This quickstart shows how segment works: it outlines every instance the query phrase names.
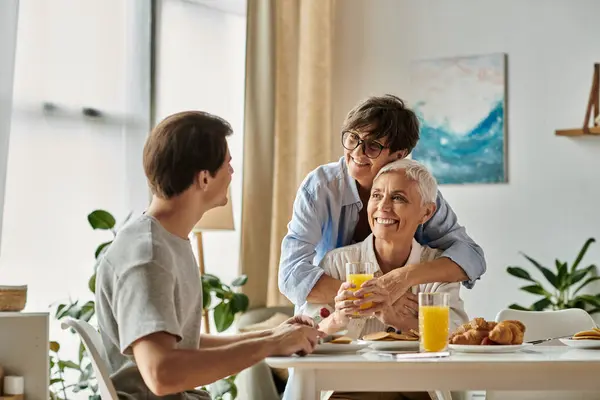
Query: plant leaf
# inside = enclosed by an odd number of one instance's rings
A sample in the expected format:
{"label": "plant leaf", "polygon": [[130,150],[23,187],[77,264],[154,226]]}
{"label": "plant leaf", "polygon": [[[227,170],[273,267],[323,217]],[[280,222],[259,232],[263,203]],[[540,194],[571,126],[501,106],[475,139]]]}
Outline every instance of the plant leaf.
{"label": "plant leaf", "polygon": [[98,259],[98,258],[112,242],[112,239],[111,241],[105,242],[99,245],[96,250],[95,253],[95,258]]}
{"label": "plant leaf", "polygon": [[514,266],[506,268],[509,274],[521,279],[527,280],[532,282],[536,282],[535,281],[530,275],[527,271],[522,268]]}
{"label": "plant leaf", "polygon": [[592,314],[600,312],[600,308],[595,308],[589,311],[587,312],[590,314]]}
{"label": "plant leaf", "polygon": [[511,309],[525,311],[532,311],[528,308],[526,308],[517,304],[512,304],[507,308]]}
{"label": "plant leaf", "polygon": [[94,294],[95,294],[96,282],[96,273],[94,273],[90,278],[88,282],[88,287],[90,291]]}
{"label": "plant leaf", "polygon": [[248,280],[248,276],[246,275],[241,275],[234,280],[231,285],[235,287],[240,287],[246,284]]}
{"label": "plant leaf", "polygon": [[221,286],[221,282],[219,278],[214,275],[210,274],[205,274],[200,278],[204,281],[208,283],[211,287],[216,288],[220,288]]}
{"label": "plant leaf", "polygon": [[207,283],[203,282],[202,287],[203,293],[202,291],[203,299],[203,309],[209,309],[209,308],[211,304],[211,297],[210,288]]}
{"label": "plant leaf", "polygon": [[524,257],[532,263],[540,271],[552,286],[558,289],[559,285],[557,277],[554,273],[547,268],[543,266],[538,262],[527,255],[523,253],[522,253]]}
{"label": "plant leaf", "polygon": [[80,370],[80,369],[79,365],[78,365],[72,361],[69,360],[65,361],[61,360],[58,362],[59,368],[61,368],[63,370],[66,368],[68,368],[76,370]]}
{"label": "plant leaf", "polygon": [[50,350],[54,352],[58,352],[60,349],[60,344],[58,342],[54,341],[50,341],[49,346]]}
{"label": "plant leaf", "polygon": [[571,272],[575,271],[581,261],[582,260],[590,245],[595,242],[595,238],[589,238],[584,244],[578,255],[575,260],[571,267]]}
{"label": "plant leaf", "polygon": [[63,379],[59,378],[55,378],[50,380],[50,385],[57,384],[55,383],[63,382]]}
{"label": "plant leaf", "polygon": [[88,215],[88,220],[90,224],[93,229],[109,230],[114,228],[116,222],[114,217],[108,212],[104,210],[96,210]]}
{"label": "plant leaf", "polygon": [[563,290],[566,286],[568,279],[569,274],[568,271],[568,267],[566,262],[562,262],[556,258],[555,263],[557,271],[557,278],[559,286],[559,290]]}
{"label": "plant leaf", "polygon": [[245,294],[239,293],[234,293],[232,298],[231,301],[231,308],[233,313],[235,314],[239,312],[244,312],[247,310],[249,303],[249,299]]}
{"label": "plant leaf", "polygon": [[582,280],[587,274],[591,272],[595,269],[595,268],[594,264],[584,269],[577,270],[572,273],[569,278],[569,287]]}
{"label": "plant leaf", "polygon": [[547,297],[551,297],[552,295],[543,288],[542,286],[538,285],[528,285],[530,286],[525,286],[520,288],[520,289],[529,293],[540,295]]}
{"label": "plant leaf", "polygon": [[85,347],[83,343],[84,342],[80,342],[78,354],[78,358],[80,363],[80,365],[84,357],[85,351]]}
{"label": "plant leaf", "polygon": [[573,294],[577,294],[581,289],[588,285],[588,284],[598,280],[600,280],[600,276],[595,276],[597,277],[591,277],[585,280],[573,293]]}
{"label": "plant leaf", "polygon": [[600,307],[600,298],[590,295],[581,295],[576,297],[574,300],[577,299],[582,301],[589,305],[590,305],[597,308]]}
{"label": "plant leaf", "polygon": [[234,320],[234,315],[230,307],[229,303],[222,302],[216,306],[214,310],[214,321],[218,332],[222,332],[228,329],[232,324]]}
{"label": "plant leaf", "polygon": [[66,310],[64,309],[68,306],[65,304],[60,304],[57,309],[56,313],[55,314],[56,319],[60,319],[63,318],[68,310]]}
{"label": "plant leaf", "polygon": [[551,305],[552,305],[552,301],[548,298],[544,298],[532,304],[531,309],[534,311],[542,311],[546,309]]}

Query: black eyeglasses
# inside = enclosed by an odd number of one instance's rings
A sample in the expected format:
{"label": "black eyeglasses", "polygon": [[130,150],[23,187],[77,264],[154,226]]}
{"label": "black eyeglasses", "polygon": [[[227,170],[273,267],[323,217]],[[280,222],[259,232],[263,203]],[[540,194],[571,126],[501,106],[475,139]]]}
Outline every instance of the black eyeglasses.
{"label": "black eyeglasses", "polygon": [[381,154],[382,150],[387,147],[376,141],[365,139],[361,139],[359,135],[352,131],[344,131],[342,134],[342,144],[344,148],[351,151],[362,145],[363,152],[368,158],[373,159],[377,158]]}

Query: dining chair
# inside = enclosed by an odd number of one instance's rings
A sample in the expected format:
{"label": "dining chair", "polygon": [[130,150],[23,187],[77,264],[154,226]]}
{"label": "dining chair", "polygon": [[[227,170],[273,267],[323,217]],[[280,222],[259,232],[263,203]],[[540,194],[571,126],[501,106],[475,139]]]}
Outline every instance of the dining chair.
{"label": "dining chair", "polygon": [[[527,311],[504,309],[497,314],[495,321],[498,322],[506,320],[520,320],[525,326],[524,341],[529,341],[569,336],[580,331],[586,330],[596,327],[594,320],[585,310],[575,308],[571,309],[552,311]],[[560,400],[590,400],[600,398],[600,393],[596,392],[576,391],[486,391],[486,400]],[[543,345],[563,345],[558,339],[543,343]]]}
{"label": "dining chair", "polygon": [[100,355],[99,349],[102,348],[102,344],[100,335],[94,327],[85,321],[68,318],[62,322],[61,326],[63,330],[73,329],[80,337],[91,359],[92,366],[97,379],[100,395],[103,400],[117,400],[118,396],[110,378],[107,366]]}

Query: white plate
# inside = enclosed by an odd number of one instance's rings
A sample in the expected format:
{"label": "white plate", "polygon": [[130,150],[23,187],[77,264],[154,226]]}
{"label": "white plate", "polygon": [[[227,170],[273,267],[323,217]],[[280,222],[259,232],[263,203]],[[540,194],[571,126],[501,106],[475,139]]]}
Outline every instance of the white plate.
{"label": "white plate", "polygon": [[359,343],[363,343],[367,345],[371,348],[375,350],[382,351],[407,350],[419,349],[419,341],[370,341],[360,340]]}
{"label": "white plate", "polygon": [[363,344],[355,342],[348,344],[325,343],[317,345],[313,353],[314,354],[324,354],[347,353],[354,353],[367,347],[367,344]]}
{"label": "white plate", "polygon": [[563,339],[559,339],[562,343],[566,345],[574,348],[585,349],[600,349],[600,340],[583,340]]}
{"label": "white plate", "polygon": [[528,347],[532,346],[531,344],[511,345],[463,345],[449,344],[449,349],[450,349],[456,352],[465,353],[509,353],[516,352]]}

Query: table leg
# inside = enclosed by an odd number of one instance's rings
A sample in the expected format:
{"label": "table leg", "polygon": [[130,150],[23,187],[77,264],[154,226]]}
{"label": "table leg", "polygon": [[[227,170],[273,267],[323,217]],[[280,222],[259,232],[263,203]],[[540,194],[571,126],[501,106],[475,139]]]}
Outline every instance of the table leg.
{"label": "table leg", "polygon": [[311,400],[320,400],[321,391],[317,389],[316,384],[316,374],[314,370],[307,369],[301,368],[303,369],[295,369],[293,377],[293,392],[294,394],[293,399]]}

